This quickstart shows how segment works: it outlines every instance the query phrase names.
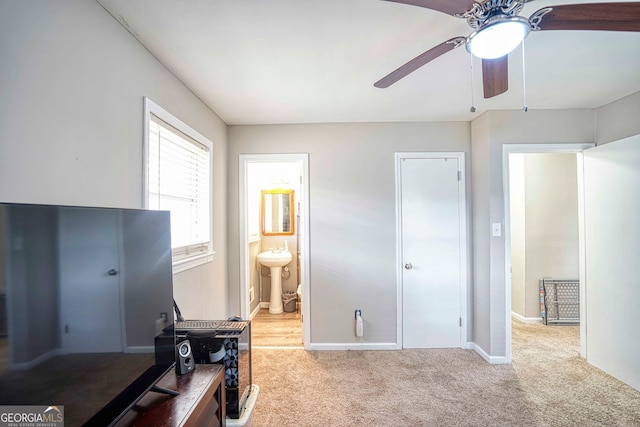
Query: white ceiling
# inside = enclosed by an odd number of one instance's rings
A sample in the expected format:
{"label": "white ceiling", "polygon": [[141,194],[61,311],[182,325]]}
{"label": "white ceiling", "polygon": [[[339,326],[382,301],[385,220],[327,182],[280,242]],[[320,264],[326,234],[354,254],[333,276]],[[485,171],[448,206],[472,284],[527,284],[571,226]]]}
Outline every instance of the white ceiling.
{"label": "white ceiling", "polygon": [[[452,37],[469,35],[471,29],[464,20],[424,8],[378,0],[97,0],[227,124],[419,121],[469,121],[486,110],[521,109],[523,105],[522,49],[518,48],[509,57],[509,92],[489,100],[483,100],[480,61],[473,60],[473,82],[476,113],[468,111],[472,101],[470,56],[463,47],[453,50],[386,89],[374,88],[373,83],[421,53]],[[532,33],[526,41],[526,101],[529,109],[596,108],[640,90],[640,33],[581,31],[549,31]],[[586,3],[590,0],[537,0],[527,3],[521,15],[527,17],[540,8],[555,4]]]}

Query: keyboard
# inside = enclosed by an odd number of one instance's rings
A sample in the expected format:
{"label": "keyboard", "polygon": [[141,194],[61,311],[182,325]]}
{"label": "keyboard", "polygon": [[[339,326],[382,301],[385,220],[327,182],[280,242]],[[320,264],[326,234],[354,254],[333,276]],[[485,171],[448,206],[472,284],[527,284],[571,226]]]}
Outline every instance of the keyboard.
{"label": "keyboard", "polygon": [[176,321],[176,329],[192,329],[205,330],[216,329],[221,322],[219,321],[212,321],[190,320],[186,320],[182,321]]}
{"label": "keyboard", "polygon": [[242,321],[230,321],[208,320],[184,320],[184,321],[175,321],[175,329],[179,331],[202,331],[211,330],[219,332],[242,332],[246,327],[248,322]]}
{"label": "keyboard", "polygon": [[247,325],[247,322],[239,321],[222,321],[216,329],[217,331],[226,332],[242,332]]}

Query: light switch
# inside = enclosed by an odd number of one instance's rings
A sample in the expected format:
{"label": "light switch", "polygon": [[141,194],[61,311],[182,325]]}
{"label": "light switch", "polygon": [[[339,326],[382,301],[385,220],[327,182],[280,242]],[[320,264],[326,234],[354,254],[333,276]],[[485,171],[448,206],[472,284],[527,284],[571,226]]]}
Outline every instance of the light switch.
{"label": "light switch", "polygon": [[492,226],[492,236],[495,237],[500,237],[501,235],[501,224],[499,223],[493,223]]}

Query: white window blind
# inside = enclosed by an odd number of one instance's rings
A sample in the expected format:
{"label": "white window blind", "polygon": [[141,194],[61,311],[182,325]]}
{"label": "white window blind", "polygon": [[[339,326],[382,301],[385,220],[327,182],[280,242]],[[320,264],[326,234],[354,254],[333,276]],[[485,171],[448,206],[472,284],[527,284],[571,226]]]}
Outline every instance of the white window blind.
{"label": "white window blind", "polygon": [[211,155],[209,147],[197,141],[151,113],[148,125],[148,158],[147,175],[148,209],[171,211],[171,232],[173,256],[174,262],[209,253],[211,249],[210,217],[210,171]]}

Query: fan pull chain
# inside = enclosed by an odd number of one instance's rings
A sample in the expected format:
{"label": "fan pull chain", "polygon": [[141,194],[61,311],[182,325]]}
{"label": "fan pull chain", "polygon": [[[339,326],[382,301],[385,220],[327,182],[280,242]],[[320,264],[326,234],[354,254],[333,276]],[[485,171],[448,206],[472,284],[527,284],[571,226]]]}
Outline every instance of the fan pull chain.
{"label": "fan pull chain", "polygon": [[528,108],[526,100],[526,85],[525,56],[525,42],[523,38],[522,43],[522,57],[523,79],[523,112],[527,113],[528,109]]}
{"label": "fan pull chain", "polygon": [[471,90],[471,103],[470,112],[475,114],[476,110],[474,99],[474,89],[473,68],[473,55],[469,53],[470,61],[470,70]]}

